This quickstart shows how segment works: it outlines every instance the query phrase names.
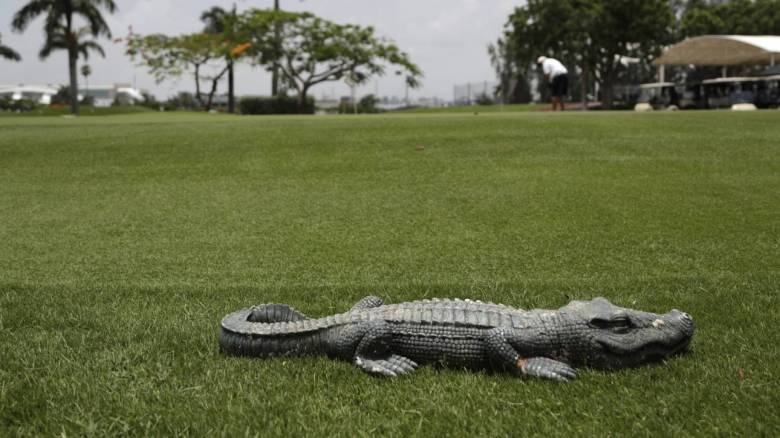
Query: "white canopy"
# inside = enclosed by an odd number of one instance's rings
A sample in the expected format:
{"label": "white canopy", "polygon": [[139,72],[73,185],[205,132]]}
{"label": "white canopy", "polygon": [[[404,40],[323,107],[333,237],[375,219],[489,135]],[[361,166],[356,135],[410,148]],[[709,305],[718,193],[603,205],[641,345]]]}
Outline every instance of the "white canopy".
{"label": "white canopy", "polygon": [[684,65],[688,64],[721,66],[732,65],[770,64],[780,63],[780,36],[713,35],[696,37],[687,39],[666,49],[660,57],[652,62],[656,65]]}

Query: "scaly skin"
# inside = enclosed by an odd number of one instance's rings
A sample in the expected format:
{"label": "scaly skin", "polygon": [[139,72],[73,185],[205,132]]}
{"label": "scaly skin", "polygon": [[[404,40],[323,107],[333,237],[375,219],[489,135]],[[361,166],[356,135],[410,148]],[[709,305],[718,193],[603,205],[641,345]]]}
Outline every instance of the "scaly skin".
{"label": "scaly skin", "polygon": [[557,310],[524,310],[480,301],[436,299],[384,305],[379,297],[367,296],[347,312],[313,320],[284,304],[265,304],[231,313],[223,319],[219,344],[222,352],[240,356],[267,357],[323,354],[333,358],[351,361],[370,374],[390,377],[408,373],[424,363],[475,369],[500,369],[520,375],[566,381],[577,377],[575,366],[609,369],[633,366],[667,357],[685,349],[693,336],[694,326],[691,316],[675,309],[663,315],[616,307],[602,297],[589,301],[575,301]]}

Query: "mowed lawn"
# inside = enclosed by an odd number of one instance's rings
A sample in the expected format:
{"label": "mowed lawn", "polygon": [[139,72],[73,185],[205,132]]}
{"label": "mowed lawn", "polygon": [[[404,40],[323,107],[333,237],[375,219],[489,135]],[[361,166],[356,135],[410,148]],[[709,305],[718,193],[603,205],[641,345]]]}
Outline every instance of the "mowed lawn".
{"label": "mowed lawn", "polygon": [[[775,436],[780,429],[779,278],[780,111],[757,112],[595,113],[523,113],[309,117],[238,117],[180,114],[146,114],[89,118],[0,118],[0,435],[228,435],[456,436],[593,435],[706,435]],[[474,298],[529,308],[556,308],[574,300],[604,296],[619,305],[657,312],[678,308],[693,314],[698,326],[691,353],[662,364],[615,372],[581,370],[580,379],[569,384],[519,379],[508,375],[428,368],[392,381],[370,377],[349,363],[313,358],[254,360],[221,356],[216,345],[223,315],[257,303],[282,302],[316,316],[344,311],[368,293],[392,302],[434,297]]]}

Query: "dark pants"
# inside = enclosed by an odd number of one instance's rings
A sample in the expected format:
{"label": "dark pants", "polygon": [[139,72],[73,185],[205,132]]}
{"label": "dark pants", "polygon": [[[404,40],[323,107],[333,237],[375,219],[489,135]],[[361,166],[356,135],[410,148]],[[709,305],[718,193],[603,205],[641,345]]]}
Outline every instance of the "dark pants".
{"label": "dark pants", "polygon": [[568,91],[568,74],[561,74],[556,76],[552,79],[551,86],[551,92],[552,96],[557,97],[562,97],[566,95]]}

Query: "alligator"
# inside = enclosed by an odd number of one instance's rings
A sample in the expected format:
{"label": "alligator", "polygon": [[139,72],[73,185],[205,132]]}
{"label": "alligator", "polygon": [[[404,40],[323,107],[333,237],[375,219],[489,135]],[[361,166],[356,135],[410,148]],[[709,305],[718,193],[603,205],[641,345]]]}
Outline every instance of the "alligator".
{"label": "alligator", "polygon": [[366,296],[345,313],[313,319],[285,304],[264,304],[240,310],[227,315],[221,322],[220,350],[229,355],[256,357],[319,355],[350,361],[371,375],[392,377],[409,373],[424,363],[460,368],[507,371],[516,375],[565,381],[577,378],[575,367],[584,366],[597,369],[617,369],[660,360],[687,349],[694,332],[694,324],[691,315],[675,309],[665,314],[649,313],[616,306],[601,297],[588,301],[574,301],[556,310],[523,310],[504,305],[469,300],[431,299],[387,305],[378,297]]}

